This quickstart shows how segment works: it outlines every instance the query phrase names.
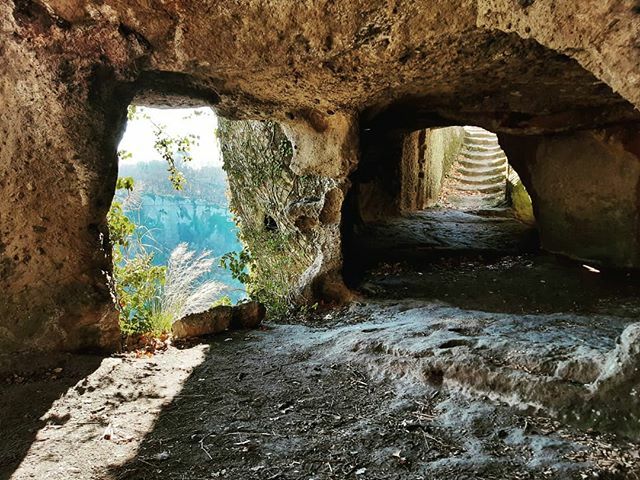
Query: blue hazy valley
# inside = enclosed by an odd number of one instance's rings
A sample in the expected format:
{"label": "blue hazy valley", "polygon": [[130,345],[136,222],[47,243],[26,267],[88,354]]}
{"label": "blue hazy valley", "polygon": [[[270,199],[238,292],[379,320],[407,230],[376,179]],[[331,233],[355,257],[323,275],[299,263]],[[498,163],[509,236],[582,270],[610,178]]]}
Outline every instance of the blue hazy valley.
{"label": "blue hazy valley", "polygon": [[[119,177],[132,177],[135,182],[134,191],[124,205],[125,214],[146,233],[144,243],[154,254],[154,264],[159,265],[166,265],[172,251],[178,244],[186,242],[191,250],[198,252],[209,250],[217,258],[231,251],[239,251],[243,248],[237,237],[237,227],[234,223],[226,193],[227,187],[226,173],[219,167],[209,166],[194,170],[187,165],[182,165],[180,169],[187,180],[183,190],[177,192],[169,182],[165,163],[158,161],[153,162],[129,164],[121,162],[119,170]],[[242,284],[233,278],[228,270],[216,266],[211,272],[208,278],[222,282],[229,287],[228,294],[234,302],[244,297],[244,290]],[[119,197],[127,195],[120,192]]]}

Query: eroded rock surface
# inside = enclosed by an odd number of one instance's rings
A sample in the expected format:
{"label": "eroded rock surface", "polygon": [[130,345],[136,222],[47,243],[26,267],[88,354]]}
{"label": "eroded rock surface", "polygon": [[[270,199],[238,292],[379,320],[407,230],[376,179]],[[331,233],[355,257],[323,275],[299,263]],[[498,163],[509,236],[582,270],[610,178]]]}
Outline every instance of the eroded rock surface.
{"label": "eroded rock surface", "polygon": [[[524,409],[542,410],[567,422],[626,432],[635,437],[639,434],[634,420],[640,411],[634,394],[636,373],[631,366],[636,347],[638,324],[630,317],[555,314],[539,315],[515,315],[453,309],[447,305],[402,302],[396,305],[374,304],[362,311],[353,308],[349,315],[368,316],[371,321],[333,332],[322,350],[330,357],[332,350],[357,352],[378,375],[407,376],[475,396],[484,396]],[[621,399],[615,406],[610,402],[614,398]],[[616,380],[615,388],[610,382],[613,376]],[[615,346],[620,336],[621,347]]]}
{"label": "eroded rock surface", "polygon": [[[584,353],[603,353],[614,346],[614,337],[625,325],[601,323],[600,339],[582,327],[574,337],[563,336],[562,320],[581,328],[583,319],[526,318],[527,328],[521,332],[518,317],[466,312],[463,324],[451,317],[461,312],[444,305],[419,305],[407,303],[362,306],[334,315],[331,324],[321,326],[279,325],[266,332],[250,332],[211,340],[205,344],[181,350],[173,348],[152,358],[112,358],[80,376],[75,365],[88,363],[85,358],[69,358],[58,381],[38,377],[5,387],[0,393],[3,427],[15,441],[0,451],[0,472],[18,480],[43,477],[54,479],[156,479],[160,468],[167,479],[214,477],[262,479],[276,475],[328,479],[352,477],[357,470],[372,478],[511,478],[559,480],[589,478],[633,479],[639,470],[638,442],[559,422],[536,407],[524,409],[522,379],[532,378],[545,394],[566,400],[571,379],[581,381],[593,378],[591,373],[582,377],[575,368],[567,381],[554,377],[553,366],[564,361],[562,356]],[[23,402],[24,395],[46,387],[47,396],[39,395],[35,402]],[[476,378],[464,375],[468,368],[485,364],[482,374]],[[487,393],[508,385],[514,395]],[[111,439],[102,438],[110,426]],[[430,366],[443,367],[442,375]]]}
{"label": "eroded rock surface", "polygon": [[204,312],[190,314],[185,317],[174,322],[172,326],[172,333],[175,338],[181,338],[196,337],[211,334],[220,333],[230,328],[233,312],[233,307],[229,306],[216,306]]}
{"label": "eroded rock surface", "polygon": [[265,318],[266,311],[264,305],[255,301],[250,301],[234,306],[217,306],[203,312],[190,314],[172,324],[172,333],[174,338],[181,339],[192,337],[197,337],[224,332],[229,329],[236,330],[257,328]]}
{"label": "eroded rock surface", "polygon": [[640,268],[640,227],[638,186],[640,182],[640,128],[636,126],[544,136],[533,136],[525,139],[503,136],[501,141],[510,160],[517,168],[532,198],[537,223],[539,227],[543,248],[578,259],[597,262],[605,266],[623,268]]}
{"label": "eroded rock surface", "polygon": [[265,318],[266,310],[264,305],[255,301],[249,301],[251,302],[246,302],[233,307],[231,324],[230,327],[236,330],[257,328]]}

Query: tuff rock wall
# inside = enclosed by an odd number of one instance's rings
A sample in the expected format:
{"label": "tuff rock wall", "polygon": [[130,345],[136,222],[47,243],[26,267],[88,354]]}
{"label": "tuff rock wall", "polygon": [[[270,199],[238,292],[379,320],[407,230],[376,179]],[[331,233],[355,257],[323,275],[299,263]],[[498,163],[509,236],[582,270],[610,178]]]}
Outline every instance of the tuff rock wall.
{"label": "tuff rock wall", "polygon": [[580,131],[569,134],[523,137],[501,136],[500,141],[511,163],[515,166],[531,196],[543,249],[607,267],[624,268],[640,268],[640,128],[635,126]]}
{"label": "tuff rock wall", "polygon": [[473,123],[494,131],[516,135],[547,135],[638,123],[640,99],[640,15],[635,0],[590,0],[578,3],[555,0],[435,0],[428,2],[369,0],[344,1],[244,0],[238,2],[105,0],[0,0],[0,350],[41,349],[113,349],[117,343],[117,322],[107,288],[110,262],[105,216],[113,194],[117,172],[116,149],[130,102],[167,106],[213,105],[220,114],[232,119],[267,118],[282,122],[296,150],[290,167],[297,173],[330,177],[335,184],[326,209],[315,261],[306,278],[309,294],[348,298],[341,277],[341,227],[344,222],[342,205],[352,181],[403,142],[403,135],[426,127]]}
{"label": "tuff rock wall", "polygon": [[369,223],[428,208],[436,204],[439,198],[444,178],[449,172],[461,149],[464,133],[461,127],[423,129],[390,139],[384,146],[376,142],[371,150],[363,152],[362,159],[357,174],[352,177],[353,183],[352,187],[358,222]]}

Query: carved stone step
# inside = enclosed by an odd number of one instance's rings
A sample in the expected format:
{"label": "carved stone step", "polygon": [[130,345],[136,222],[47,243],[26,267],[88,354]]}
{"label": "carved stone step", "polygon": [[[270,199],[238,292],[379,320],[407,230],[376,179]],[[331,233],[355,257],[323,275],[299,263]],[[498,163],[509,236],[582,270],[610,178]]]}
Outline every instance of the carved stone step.
{"label": "carved stone step", "polygon": [[470,186],[490,185],[497,186],[503,188],[506,180],[504,173],[500,173],[496,175],[474,176],[470,176],[458,175],[454,178],[460,182]]}
{"label": "carved stone step", "polygon": [[506,168],[502,165],[494,167],[488,166],[466,167],[461,165],[457,172],[463,176],[473,177],[492,176],[501,175],[506,178]]}

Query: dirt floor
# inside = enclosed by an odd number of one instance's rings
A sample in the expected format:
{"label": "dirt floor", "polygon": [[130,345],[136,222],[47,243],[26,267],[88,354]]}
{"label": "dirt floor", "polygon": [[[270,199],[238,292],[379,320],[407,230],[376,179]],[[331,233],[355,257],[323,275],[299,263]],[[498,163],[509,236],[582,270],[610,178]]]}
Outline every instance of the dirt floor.
{"label": "dirt floor", "polygon": [[256,331],[225,334],[151,355],[23,357],[20,364],[0,360],[0,478],[25,479],[443,479],[640,479],[640,443],[611,432],[610,424],[567,419],[567,410],[596,378],[622,331],[640,318],[639,281],[625,273],[595,273],[579,265],[536,253],[516,254],[442,252],[404,257],[388,250],[389,258],[378,258],[361,278],[362,300],[342,309],[312,313]]}

